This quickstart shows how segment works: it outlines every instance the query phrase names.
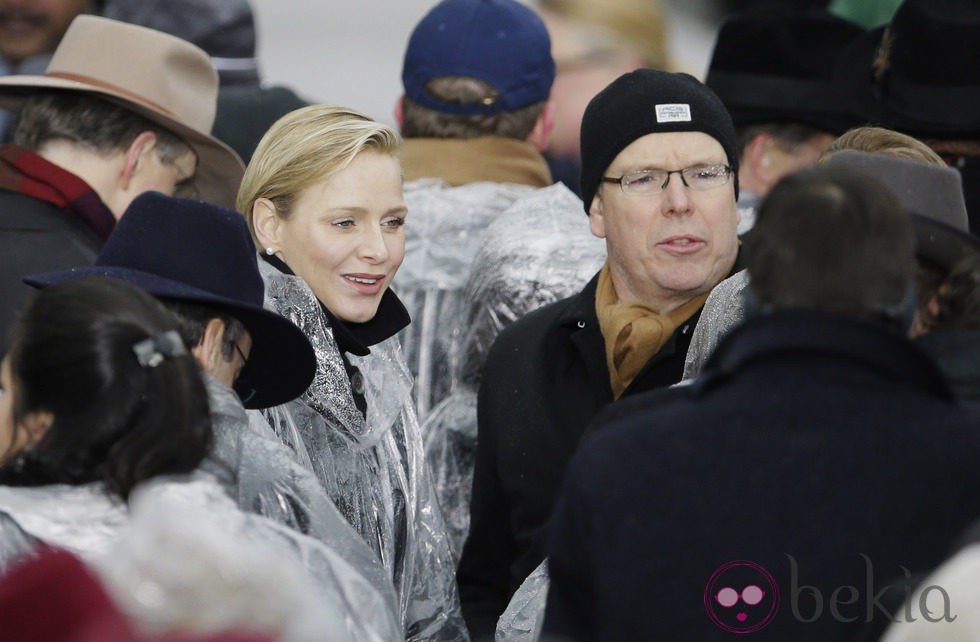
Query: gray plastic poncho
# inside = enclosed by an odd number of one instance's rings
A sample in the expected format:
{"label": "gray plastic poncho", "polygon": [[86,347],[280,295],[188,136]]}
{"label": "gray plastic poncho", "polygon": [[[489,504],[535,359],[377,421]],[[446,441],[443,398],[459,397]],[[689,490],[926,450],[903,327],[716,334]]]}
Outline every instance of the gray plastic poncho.
{"label": "gray plastic poncho", "polygon": [[361,373],[368,417],[358,412],[344,365],[327,318],[310,288],[300,277],[285,274],[263,261],[258,261],[266,287],[266,306],[292,320],[309,338],[317,355],[318,367],[311,387],[298,400],[263,411],[281,441],[292,449],[300,462],[312,470],[343,516],[374,551],[393,580],[407,640],[468,640],[460,610],[453,561],[446,529],[423,458],[422,441],[411,397],[412,380],[401,357],[397,337],[372,346],[369,356],[348,355],[351,362]]}
{"label": "gray plastic poncho", "polygon": [[495,632],[495,642],[536,642],[540,637],[544,619],[550,582],[546,559],[530,574],[515,592],[505,610],[498,620]]}
{"label": "gray plastic poncho", "polygon": [[415,394],[419,420],[424,421],[434,405],[447,396],[457,381],[459,355],[456,325],[462,309],[462,297],[473,259],[484,243],[484,230],[516,201],[535,193],[538,188],[510,183],[479,182],[454,187],[440,179],[421,179],[405,184],[404,196],[408,211],[405,258],[393,283],[393,288],[409,312],[413,322],[399,334],[407,362],[415,380]]}
{"label": "gray plastic poncho", "polygon": [[722,338],[745,319],[744,289],[750,284],[747,270],[742,270],[720,282],[711,292],[706,300],[691,340],[686,357],[682,381],[692,379],[698,375]]}
{"label": "gray plastic poncho", "polygon": [[100,485],[69,486],[57,485],[29,488],[0,487],[0,562],[8,564],[43,543],[71,551],[96,568],[119,606],[143,629],[155,633],[174,630],[204,634],[230,629],[275,632],[286,642],[318,642],[328,639],[381,642],[396,639],[400,628],[392,617],[385,600],[356,570],[323,544],[266,519],[240,511],[214,478],[203,472],[190,477],[158,478],[135,489],[128,506],[106,494]]}
{"label": "gray plastic poncho", "polygon": [[393,618],[398,613],[396,599],[390,577],[374,553],[338,511],[313,473],[298,462],[292,452],[277,437],[261,412],[245,410],[235,392],[216,378],[205,374],[204,379],[208,393],[214,439],[212,453],[202,465],[202,469],[212,473],[242,510],[263,516],[319,540],[338,554],[362,574],[388,602]]}
{"label": "gray plastic poncho", "polygon": [[451,535],[457,561],[469,529],[469,509],[477,436],[476,394],[483,364],[491,345],[501,329],[535,309],[578,292],[601,267],[606,257],[605,243],[591,234],[580,200],[563,185],[557,184],[534,192],[517,200],[482,233],[482,244],[474,259],[461,299],[460,321],[457,326],[459,362],[455,378],[458,382],[450,395],[435,407],[423,427],[426,445],[426,455]]}

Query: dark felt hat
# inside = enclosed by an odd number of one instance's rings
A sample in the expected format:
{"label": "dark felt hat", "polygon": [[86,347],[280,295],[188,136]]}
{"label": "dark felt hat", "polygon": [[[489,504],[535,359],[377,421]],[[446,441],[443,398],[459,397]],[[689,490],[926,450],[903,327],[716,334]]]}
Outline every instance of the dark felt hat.
{"label": "dark felt hat", "polygon": [[718,33],[705,82],[723,101],[737,127],[766,122],[796,122],[838,135],[862,122],[860,116],[848,107],[843,95],[843,86],[833,78],[837,60],[844,46],[864,33],[864,28],[819,8],[801,9],[780,5],[773,5],[742,11],[726,19]]}
{"label": "dark felt hat", "polygon": [[916,252],[919,257],[946,269],[951,269],[962,258],[971,252],[980,252],[980,238],[968,232],[968,220],[960,174],[955,169],[891,155],[850,150],[844,150],[831,155],[822,163],[873,176],[883,183],[912,215],[917,247]]}
{"label": "dark felt hat", "polygon": [[263,307],[264,285],[259,272],[255,248],[244,219],[238,212],[202,201],[174,198],[155,192],[147,192],[137,197],[123,215],[93,266],[26,276],[23,281],[37,287],[94,276],[115,278],[128,282],[161,299],[202,304],[222,311],[239,320],[252,336],[252,351],[235,387],[249,408],[271,407],[296,398],[306,390],[312,381],[316,367],[316,357],[310,342],[299,328],[286,318]]}
{"label": "dark felt hat", "polygon": [[[846,48],[839,64],[838,74],[846,82],[853,109],[859,110],[866,120],[917,136],[944,138],[975,138],[980,132],[980,3],[975,0],[906,0],[897,10],[889,25],[875,29],[858,38]],[[884,64],[877,75],[874,70],[876,60]]]}

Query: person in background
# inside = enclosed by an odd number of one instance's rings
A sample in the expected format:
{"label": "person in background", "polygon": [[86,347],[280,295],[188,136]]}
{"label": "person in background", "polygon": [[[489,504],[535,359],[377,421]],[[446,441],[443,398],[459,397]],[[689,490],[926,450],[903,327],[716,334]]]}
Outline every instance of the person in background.
{"label": "person in background", "polygon": [[287,86],[266,81],[262,77],[256,56],[257,34],[254,14],[248,0],[105,0],[103,16],[169,33],[197,45],[208,54],[219,75],[220,85],[212,134],[230,146],[247,163],[261,137],[274,121],[291,111],[310,103]]}
{"label": "person in background", "polygon": [[5,302],[0,315],[0,336],[4,335],[33,291],[20,281],[23,275],[91,264],[117,222],[134,198],[145,191],[192,194],[214,203],[230,205],[244,168],[236,153],[210,135],[217,92],[217,76],[206,55],[197,47],[167,34],[94,16],[80,15],[72,22],[44,75],[0,77],[0,104],[22,103],[14,143],[0,147],[0,297]]}
{"label": "person in background", "polygon": [[[0,0],[0,76],[20,74],[42,74],[46,68],[54,51],[74,18],[83,13],[99,13],[102,2],[97,0]],[[9,143],[12,133],[10,129],[11,113],[0,109],[0,141]]]}
{"label": "person in background", "polygon": [[[486,227],[505,210],[547,188],[556,205],[556,214],[571,214],[579,208],[559,189],[551,189],[553,180],[541,152],[549,139],[554,108],[549,98],[555,73],[547,30],[538,15],[518,0],[445,0],[435,5],[415,26],[404,54],[402,80],[404,92],[396,104],[395,115],[404,139],[402,158],[406,181],[405,199],[413,220],[406,230],[405,260],[394,285],[414,321],[400,336],[410,368],[416,380],[416,405],[421,421],[458,384],[459,338],[467,329],[460,326],[462,292],[474,257],[484,243]],[[534,235],[537,221],[528,220],[529,234]]]}
{"label": "person in background", "polygon": [[974,62],[980,55],[980,5],[972,0],[905,0],[897,9],[889,22],[856,39],[842,53],[837,74],[848,88],[846,96],[852,109],[857,110],[866,122],[880,125],[919,138],[940,155],[948,165],[960,172],[970,221],[969,230],[976,235],[980,229],[980,69]]}
{"label": "person in background", "polygon": [[813,164],[837,135],[863,122],[859,115],[847,108],[843,86],[833,75],[842,48],[865,31],[860,27],[823,9],[813,8],[803,10],[782,5],[773,5],[754,8],[729,15],[719,28],[704,83],[719,96],[731,115],[738,135],[740,183],[739,206],[741,217],[739,233],[743,234],[751,228],[757,203],[783,176]]}
{"label": "person in background", "polygon": [[550,32],[556,75],[551,97],[555,106],[554,125],[544,154],[553,176],[580,197],[580,132],[582,116],[589,101],[600,91],[622,74],[644,67],[675,71],[669,59],[665,16],[661,0],[620,0],[614,3],[598,3],[587,0],[536,0],[530,4],[541,16]]}
{"label": "person in background", "polygon": [[398,157],[401,141],[395,131],[353,110],[335,105],[314,105],[286,114],[262,138],[242,180],[238,202],[261,254],[260,269],[266,288],[266,306],[290,319],[309,337],[319,357],[313,384],[299,399],[264,411],[275,432],[316,475],[328,495],[386,568],[395,586],[406,640],[466,640],[468,635],[460,615],[449,538],[423,458],[422,440],[411,396],[412,380],[402,359],[396,334],[409,323],[407,311],[389,287],[404,257],[406,208],[402,192],[402,172]]}

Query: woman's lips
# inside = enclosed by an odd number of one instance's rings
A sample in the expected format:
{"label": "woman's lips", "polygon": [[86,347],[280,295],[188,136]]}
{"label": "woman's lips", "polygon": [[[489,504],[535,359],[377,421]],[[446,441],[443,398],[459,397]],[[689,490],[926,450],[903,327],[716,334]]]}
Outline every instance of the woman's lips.
{"label": "woman's lips", "polygon": [[376,295],[381,292],[385,285],[385,279],[384,275],[370,274],[344,274],[343,277],[347,284],[360,294],[368,296]]}

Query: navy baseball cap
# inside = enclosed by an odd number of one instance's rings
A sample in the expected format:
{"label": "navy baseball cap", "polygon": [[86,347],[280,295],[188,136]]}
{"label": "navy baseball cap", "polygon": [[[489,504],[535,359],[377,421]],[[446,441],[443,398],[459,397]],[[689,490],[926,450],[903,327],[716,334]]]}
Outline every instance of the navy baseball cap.
{"label": "navy baseball cap", "polygon": [[[461,116],[468,116],[516,110],[548,99],[555,76],[555,64],[551,54],[550,38],[543,22],[533,10],[514,0],[443,0],[429,11],[414,29],[410,37],[404,60],[402,78],[405,96],[433,110]],[[464,104],[443,101],[427,91],[426,85],[433,79],[448,76],[464,76],[478,79],[491,85],[500,95],[493,103],[476,102]]]}

